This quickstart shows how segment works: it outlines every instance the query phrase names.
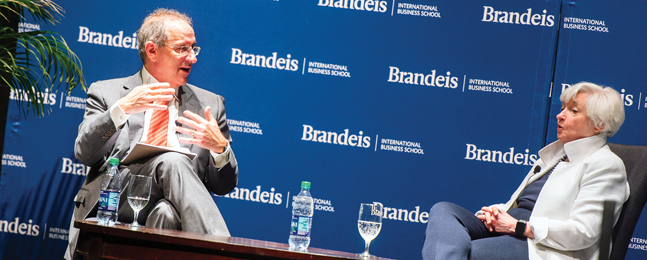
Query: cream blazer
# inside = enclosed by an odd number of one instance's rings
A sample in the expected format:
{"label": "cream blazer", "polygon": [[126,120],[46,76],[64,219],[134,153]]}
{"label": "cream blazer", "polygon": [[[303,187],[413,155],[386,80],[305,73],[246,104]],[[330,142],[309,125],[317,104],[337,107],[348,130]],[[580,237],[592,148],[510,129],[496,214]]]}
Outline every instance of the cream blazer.
{"label": "cream blazer", "polygon": [[[557,165],[540,192],[528,223],[534,234],[535,239],[528,239],[529,255],[529,260],[576,259],[598,259],[602,217],[603,213],[603,201],[610,200],[615,202],[614,223],[618,220],[623,204],[628,198],[630,193],[623,161],[608,148],[606,141],[607,137],[596,135],[591,137],[579,139],[564,144],[560,141],[553,142],[539,151],[539,159],[507,203],[496,206],[505,210],[516,207],[516,200],[524,188],[530,183],[538,179]],[[564,155],[568,156],[569,161],[558,163]],[[534,170],[538,166],[542,168],[536,175]]]}

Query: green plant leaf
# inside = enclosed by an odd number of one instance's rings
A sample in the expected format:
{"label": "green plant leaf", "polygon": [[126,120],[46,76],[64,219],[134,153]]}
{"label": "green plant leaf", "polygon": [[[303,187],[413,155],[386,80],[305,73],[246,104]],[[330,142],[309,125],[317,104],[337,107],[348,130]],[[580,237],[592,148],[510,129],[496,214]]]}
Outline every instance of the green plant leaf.
{"label": "green plant leaf", "polygon": [[[86,91],[86,84],[83,78],[82,67],[80,59],[69,47],[63,38],[55,32],[47,31],[16,32],[12,27],[0,27],[0,42],[6,42],[10,40],[16,40],[16,46],[0,46],[0,75],[4,75],[0,82],[9,86],[14,95],[22,112],[26,116],[32,109],[36,116],[40,117],[50,112],[45,97],[41,94],[46,89],[51,92],[63,85],[68,96],[75,87],[79,85]],[[63,9],[51,0],[9,0],[0,2],[0,10],[8,10],[18,15],[23,22],[25,18],[26,11],[37,21],[53,24],[57,23],[56,17],[62,16]],[[0,19],[8,19],[3,14]],[[29,102],[28,106],[23,106],[25,102]]]}

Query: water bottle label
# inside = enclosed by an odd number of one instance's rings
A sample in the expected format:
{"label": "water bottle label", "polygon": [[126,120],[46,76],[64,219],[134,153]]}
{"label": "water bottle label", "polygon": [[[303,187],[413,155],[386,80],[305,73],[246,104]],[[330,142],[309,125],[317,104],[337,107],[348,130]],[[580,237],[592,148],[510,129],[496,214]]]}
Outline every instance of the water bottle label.
{"label": "water bottle label", "polygon": [[118,209],[119,197],[119,193],[114,191],[106,191],[102,190],[100,193],[99,203],[99,207],[98,210],[107,211],[111,211],[116,212]]}
{"label": "water bottle label", "polygon": [[101,189],[99,200],[99,205],[98,210],[103,211],[107,211],[108,202],[108,198],[109,192],[102,190]]}
{"label": "water bottle label", "polygon": [[121,195],[117,192],[111,191],[109,196],[108,203],[108,209],[110,210],[117,211],[118,209],[119,199],[119,195]]}
{"label": "water bottle label", "polygon": [[290,234],[292,235],[309,237],[311,232],[312,218],[310,217],[297,216],[293,216],[292,219],[291,230]]}

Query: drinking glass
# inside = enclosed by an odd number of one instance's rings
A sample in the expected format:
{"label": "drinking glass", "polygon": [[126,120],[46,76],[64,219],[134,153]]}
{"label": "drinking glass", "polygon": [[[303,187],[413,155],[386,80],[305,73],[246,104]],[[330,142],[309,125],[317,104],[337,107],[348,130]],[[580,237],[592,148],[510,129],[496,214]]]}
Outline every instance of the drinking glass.
{"label": "drinking glass", "polygon": [[380,233],[382,225],[382,214],[383,205],[377,201],[373,203],[361,203],[359,212],[358,227],[359,232],[362,237],[365,241],[365,251],[359,254],[360,257],[366,258],[370,257],[369,250],[369,246],[372,240],[376,238],[379,233]]}
{"label": "drinking glass", "polygon": [[129,183],[128,192],[127,196],[129,205],[130,205],[134,212],[134,219],[133,223],[129,225],[133,228],[141,227],[137,222],[139,213],[146,205],[150,197],[151,187],[151,176],[136,175],[132,175]]}

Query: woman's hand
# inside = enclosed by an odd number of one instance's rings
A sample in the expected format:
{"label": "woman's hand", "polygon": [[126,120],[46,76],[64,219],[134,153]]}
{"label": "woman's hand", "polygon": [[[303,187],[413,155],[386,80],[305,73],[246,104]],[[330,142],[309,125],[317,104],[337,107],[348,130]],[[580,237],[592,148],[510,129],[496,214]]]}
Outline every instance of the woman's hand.
{"label": "woman's hand", "polygon": [[497,207],[493,206],[493,207],[482,207],[483,215],[476,216],[485,224],[489,231],[507,234],[515,234],[515,230],[516,226],[518,220],[514,218],[504,211],[500,211]]}

